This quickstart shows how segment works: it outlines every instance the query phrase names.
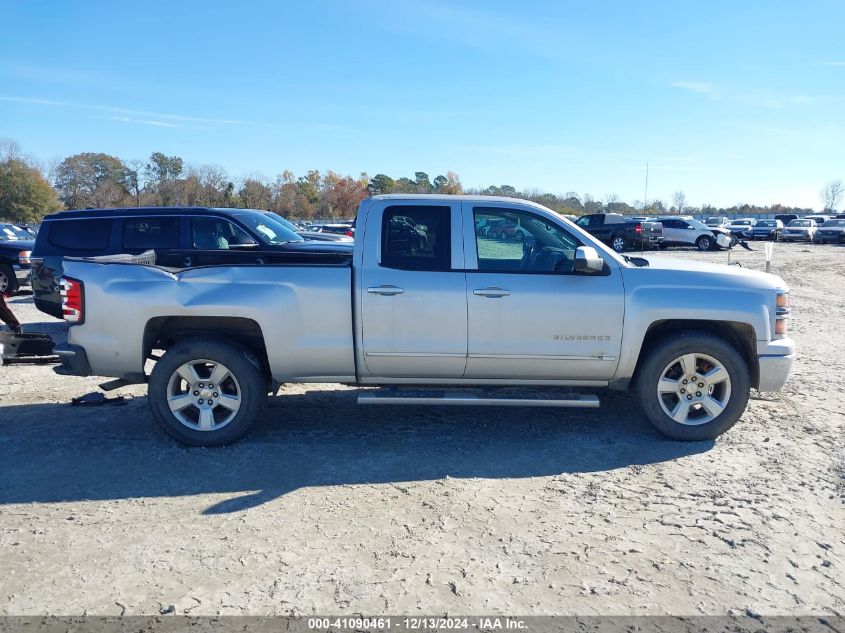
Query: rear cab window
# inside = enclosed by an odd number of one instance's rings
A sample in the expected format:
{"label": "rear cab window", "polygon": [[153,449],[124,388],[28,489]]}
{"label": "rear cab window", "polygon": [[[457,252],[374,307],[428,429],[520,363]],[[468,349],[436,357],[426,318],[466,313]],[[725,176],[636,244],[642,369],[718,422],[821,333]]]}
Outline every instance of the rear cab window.
{"label": "rear cab window", "polygon": [[424,271],[451,271],[451,210],[450,206],[394,205],[386,208],[382,217],[382,245],[380,266],[388,268]]}

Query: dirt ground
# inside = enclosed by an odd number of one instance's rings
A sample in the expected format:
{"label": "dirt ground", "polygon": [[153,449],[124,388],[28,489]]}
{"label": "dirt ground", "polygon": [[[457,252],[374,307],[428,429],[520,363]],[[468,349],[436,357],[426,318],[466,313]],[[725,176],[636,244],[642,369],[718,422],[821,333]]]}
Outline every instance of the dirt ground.
{"label": "dirt ground", "polygon": [[[792,286],[792,332],[800,352],[790,383],[780,394],[753,394],[747,412],[735,428],[715,442],[681,443],[664,440],[636,415],[623,394],[602,394],[603,408],[593,411],[532,409],[356,408],[354,390],[330,384],[285,387],[247,441],[221,449],[185,449],[156,430],[141,387],[123,388],[124,406],[70,407],[70,398],[95,390],[98,379],[57,377],[48,366],[0,366],[0,614],[156,614],[169,611],[194,614],[667,614],[845,614],[845,453],[843,447],[845,340],[845,247],[777,244],[774,268]],[[63,336],[63,325],[36,311],[27,295],[11,301],[27,329]],[[732,253],[734,261],[762,270],[762,245]],[[670,256],[727,262],[727,254],[672,250]]]}

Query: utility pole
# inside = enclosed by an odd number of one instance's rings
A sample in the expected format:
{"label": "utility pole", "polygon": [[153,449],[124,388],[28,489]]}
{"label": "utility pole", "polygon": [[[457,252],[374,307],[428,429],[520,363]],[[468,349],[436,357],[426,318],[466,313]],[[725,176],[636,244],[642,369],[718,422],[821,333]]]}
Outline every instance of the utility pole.
{"label": "utility pole", "polygon": [[645,211],[648,207],[647,200],[648,182],[649,172],[649,165],[647,161],[646,166],[645,184],[644,197],[644,206],[643,210]]}

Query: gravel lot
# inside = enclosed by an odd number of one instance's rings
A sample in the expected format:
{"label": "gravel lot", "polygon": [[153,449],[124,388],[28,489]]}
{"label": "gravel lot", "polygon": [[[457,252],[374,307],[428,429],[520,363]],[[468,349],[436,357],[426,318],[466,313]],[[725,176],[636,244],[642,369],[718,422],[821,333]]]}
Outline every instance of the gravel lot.
{"label": "gravel lot", "polygon": [[[800,353],[791,382],[781,394],[753,394],[747,413],[735,428],[716,442],[678,443],[662,439],[634,413],[623,394],[607,394],[597,411],[527,409],[355,408],[355,391],[335,385],[286,386],[247,441],[221,449],[182,449],[156,430],[141,387],[123,388],[124,406],[70,407],[70,399],[96,389],[97,379],[55,377],[49,366],[0,366],[0,614],[157,614],[163,611],[194,614],[503,613],[530,614],[845,614],[845,454],[843,450],[845,351],[845,247],[777,244],[774,268],[792,286],[793,331]],[[27,295],[10,302],[28,329],[63,336],[63,325],[36,311]],[[763,269],[762,244],[753,253],[740,250],[731,256],[749,267]],[[672,250],[670,256],[725,262],[728,254]]]}

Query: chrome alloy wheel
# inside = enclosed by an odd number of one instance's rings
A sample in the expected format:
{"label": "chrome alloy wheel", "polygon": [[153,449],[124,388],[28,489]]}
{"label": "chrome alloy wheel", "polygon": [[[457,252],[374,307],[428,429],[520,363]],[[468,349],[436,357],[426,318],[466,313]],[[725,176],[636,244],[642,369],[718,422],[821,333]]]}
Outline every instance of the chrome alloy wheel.
{"label": "chrome alloy wheel", "polygon": [[685,425],[700,425],[711,421],[724,411],[730,401],[731,391],[731,381],[728,372],[717,359],[705,354],[689,353],[675,359],[665,367],[657,384],[657,398],[664,413],[676,422]]}
{"label": "chrome alloy wheel", "polygon": [[168,405],[175,418],[183,425],[193,430],[206,431],[216,431],[231,422],[240,410],[241,402],[241,389],[237,380],[227,367],[220,363],[204,359],[199,359],[184,363],[172,374],[168,382],[167,393]]}

